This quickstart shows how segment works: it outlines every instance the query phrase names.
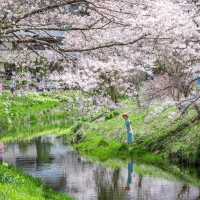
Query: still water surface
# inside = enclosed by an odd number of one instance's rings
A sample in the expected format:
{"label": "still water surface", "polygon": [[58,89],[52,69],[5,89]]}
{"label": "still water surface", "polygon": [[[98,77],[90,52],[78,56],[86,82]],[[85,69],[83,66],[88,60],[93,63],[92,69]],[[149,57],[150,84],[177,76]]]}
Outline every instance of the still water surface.
{"label": "still water surface", "polygon": [[193,187],[181,182],[168,180],[163,178],[158,178],[147,176],[139,176],[135,171],[137,164],[133,162],[128,163],[126,168],[118,169],[113,170],[93,163],[83,158],[68,145],[65,142],[64,138],[46,137],[40,137],[30,142],[9,144],[5,147],[0,156],[0,159],[22,169],[27,173],[35,177],[39,177],[47,184],[57,191],[66,192],[78,200],[195,200],[200,199],[200,189],[196,187]]}

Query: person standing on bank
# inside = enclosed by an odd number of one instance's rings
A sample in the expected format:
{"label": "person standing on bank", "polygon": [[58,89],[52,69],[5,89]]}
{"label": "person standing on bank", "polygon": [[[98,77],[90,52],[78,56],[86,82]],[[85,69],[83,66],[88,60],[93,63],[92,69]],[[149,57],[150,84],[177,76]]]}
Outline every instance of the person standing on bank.
{"label": "person standing on bank", "polygon": [[127,130],[127,144],[132,144],[134,139],[134,136],[133,131],[131,125],[131,120],[130,122],[128,114],[123,114],[122,116],[125,121],[125,126]]}

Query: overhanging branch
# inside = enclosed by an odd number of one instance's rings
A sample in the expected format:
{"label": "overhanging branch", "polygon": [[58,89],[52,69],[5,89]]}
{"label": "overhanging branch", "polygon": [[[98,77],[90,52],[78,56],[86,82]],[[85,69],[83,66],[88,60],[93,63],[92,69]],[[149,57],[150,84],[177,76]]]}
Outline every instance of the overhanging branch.
{"label": "overhanging branch", "polygon": [[134,44],[141,40],[146,39],[144,38],[148,35],[147,34],[143,34],[143,35],[136,39],[132,41],[126,42],[111,42],[113,43],[104,44],[97,46],[85,48],[79,49],[73,48],[75,49],[61,49],[62,51],[67,53],[74,52],[83,52],[94,51],[96,50],[110,48],[115,47],[126,46]]}
{"label": "overhanging branch", "polygon": [[49,10],[53,10],[57,8],[72,4],[78,3],[81,2],[85,2],[85,0],[65,0],[65,2],[57,4],[47,6],[42,8],[36,9],[30,12],[26,13],[22,16],[16,19],[15,22],[16,23],[17,23],[22,20],[28,17],[30,17],[36,14],[43,13]]}

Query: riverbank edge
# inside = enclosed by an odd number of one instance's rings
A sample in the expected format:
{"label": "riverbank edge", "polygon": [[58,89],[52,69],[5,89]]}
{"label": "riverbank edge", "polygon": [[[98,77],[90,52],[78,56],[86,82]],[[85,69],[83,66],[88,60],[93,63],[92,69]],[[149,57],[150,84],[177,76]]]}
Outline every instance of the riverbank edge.
{"label": "riverbank edge", "polygon": [[53,191],[50,187],[46,185],[39,179],[28,175],[21,170],[16,168],[12,166],[9,166],[5,163],[4,163],[0,165],[0,199],[3,200],[28,200],[26,199],[33,200],[73,200],[73,198],[68,195],[69,194]]}

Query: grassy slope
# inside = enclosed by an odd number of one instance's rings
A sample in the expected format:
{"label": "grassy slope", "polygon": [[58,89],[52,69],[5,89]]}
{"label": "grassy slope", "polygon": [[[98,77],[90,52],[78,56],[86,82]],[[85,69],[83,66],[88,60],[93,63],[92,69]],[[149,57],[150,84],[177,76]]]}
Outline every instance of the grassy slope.
{"label": "grassy slope", "polygon": [[63,130],[65,130],[71,126],[71,122],[68,119],[68,114],[64,108],[63,110],[63,102],[56,98],[48,97],[37,95],[30,95],[22,97],[12,97],[8,94],[6,95],[0,96],[0,122],[1,120],[0,129],[0,141],[7,142],[15,140],[30,139],[33,137],[36,137],[40,135],[53,134],[51,133],[61,134]]}
{"label": "grassy slope", "polygon": [[71,198],[66,196],[66,195],[60,193],[56,193],[49,188],[45,186],[38,180],[26,175],[22,172],[11,167],[3,166],[5,165],[0,165],[0,200],[70,200]]}
{"label": "grassy slope", "polygon": [[[122,103],[128,107],[117,110],[119,113],[128,112],[130,113],[130,118],[133,124],[133,128],[136,135],[135,144],[127,150],[127,146],[123,144],[126,136],[123,121],[119,115],[108,120],[95,121],[94,123],[83,124],[81,132],[86,136],[85,141],[76,146],[81,150],[95,157],[100,157],[100,159],[105,160],[110,157],[123,156],[123,154],[129,154],[137,156],[143,155],[147,159],[158,162],[162,161],[165,158],[169,158],[179,162],[188,162],[193,164],[197,162],[199,158],[200,134],[200,121],[192,122],[195,118],[195,113],[192,109],[184,118],[174,121],[172,114],[177,110],[173,107],[168,108],[161,112],[161,107],[157,106],[153,106],[146,112],[139,110],[136,105],[128,100],[126,100]],[[155,153],[159,155],[157,158],[148,153]],[[95,152],[91,150],[95,148]]]}

